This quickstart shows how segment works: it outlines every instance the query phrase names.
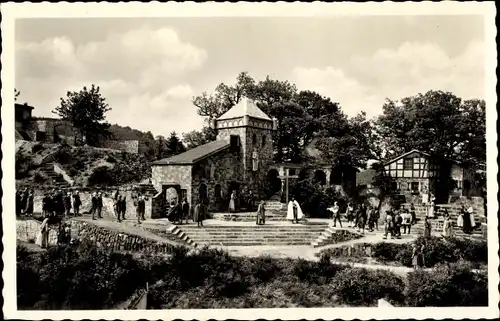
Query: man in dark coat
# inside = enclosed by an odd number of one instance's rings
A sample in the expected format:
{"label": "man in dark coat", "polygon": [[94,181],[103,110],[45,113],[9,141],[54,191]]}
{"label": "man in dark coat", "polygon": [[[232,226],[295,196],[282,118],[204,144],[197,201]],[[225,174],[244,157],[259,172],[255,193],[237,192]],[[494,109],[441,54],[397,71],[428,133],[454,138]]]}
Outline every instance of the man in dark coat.
{"label": "man in dark coat", "polygon": [[138,224],[141,224],[141,220],[145,221],[145,201],[143,196],[139,196],[137,203],[137,216]]}
{"label": "man in dark coat", "polygon": [[98,218],[102,218],[103,201],[103,197],[101,192],[99,192],[97,196],[97,210]]}
{"label": "man in dark coat", "polygon": [[193,216],[193,220],[196,222],[197,222],[198,227],[203,226],[203,222],[205,215],[205,207],[202,203],[198,203],[200,204],[197,204],[194,210]]}
{"label": "man in dark coat", "polygon": [[25,212],[26,216],[33,216],[34,206],[34,194],[33,190],[30,190],[28,194],[26,206]]}
{"label": "man in dark coat", "polygon": [[79,216],[79,210],[82,203],[81,200],[79,193],[79,191],[75,191],[77,192],[73,195],[73,206],[74,214],[75,216]]}
{"label": "man in dark coat", "polygon": [[190,206],[186,199],[185,198],[182,204],[182,210],[181,225],[182,223],[182,222],[183,217],[186,221],[186,225],[188,223],[190,208]]}
{"label": "man in dark coat", "polygon": [[96,219],[95,215],[97,211],[98,203],[98,197],[96,193],[92,193],[91,202],[91,207],[92,219],[94,220]]}

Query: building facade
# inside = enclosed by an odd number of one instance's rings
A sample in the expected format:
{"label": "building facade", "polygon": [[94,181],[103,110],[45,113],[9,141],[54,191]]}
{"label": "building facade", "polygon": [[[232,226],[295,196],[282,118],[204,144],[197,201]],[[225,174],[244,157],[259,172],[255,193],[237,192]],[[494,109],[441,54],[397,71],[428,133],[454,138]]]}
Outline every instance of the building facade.
{"label": "building facade", "polygon": [[264,113],[250,100],[244,99],[216,120],[213,125],[217,132],[217,140],[189,150],[181,154],[165,159],[157,161],[152,164],[152,184],[161,192],[158,196],[160,203],[167,199],[167,190],[175,189],[179,199],[186,198],[190,204],[195,205],[201,202],[205,203],[211,211],[221,210],[226,207],[230,195],[234,190],[237,194],[243,191],[250,190],[259,197],[260,190],[259,185],[265,178],[273,161],[272,132],[277,128],[277,123]]}

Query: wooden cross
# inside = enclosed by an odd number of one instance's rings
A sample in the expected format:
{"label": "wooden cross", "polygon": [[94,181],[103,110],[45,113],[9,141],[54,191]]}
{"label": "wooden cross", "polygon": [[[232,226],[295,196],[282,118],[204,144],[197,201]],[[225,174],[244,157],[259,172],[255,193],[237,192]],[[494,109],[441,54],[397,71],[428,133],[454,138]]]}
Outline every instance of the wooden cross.
{"label": "wooden cross", "polygon": [[[286,204],[288,204],[289,200],[289,190],[288,185],[289,187],[289,181],[287,181],[291,178],[297,179],[300,176],[296,175],[285,175],[281,176],[282,175],[278,176],[280,179],[285,179],[286,189]],[[288,169],[287,172],[288,174]]]}

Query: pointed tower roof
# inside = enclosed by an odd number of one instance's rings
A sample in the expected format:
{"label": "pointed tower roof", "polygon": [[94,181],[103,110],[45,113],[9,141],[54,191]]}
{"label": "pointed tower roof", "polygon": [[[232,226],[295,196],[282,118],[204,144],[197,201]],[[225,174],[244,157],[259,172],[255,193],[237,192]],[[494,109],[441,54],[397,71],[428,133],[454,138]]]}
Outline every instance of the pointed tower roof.
{"label": "pointed tower roof", "polygon": [[237,118],[247,116],[255,118],[271,121],[273,120],[261,110],[257,106],[254,102],[246,98],[244,98],[238,103],[217,119],[217,120]]}

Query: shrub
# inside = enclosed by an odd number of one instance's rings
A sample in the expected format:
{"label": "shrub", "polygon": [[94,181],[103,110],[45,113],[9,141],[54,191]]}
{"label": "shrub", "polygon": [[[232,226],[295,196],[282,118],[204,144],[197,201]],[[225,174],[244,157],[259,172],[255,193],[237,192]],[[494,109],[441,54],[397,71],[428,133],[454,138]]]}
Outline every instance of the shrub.
{"label": "shrub", "polygon": [[370,306],[375,305],[378,299],[383,298],[394,304],[398,305],[404,302],[404,283],[402,279],[394,274],[389,272],[380,270],[354,269],[350,268],[340,272],[336,277],[332,285],[339,299],[343,303],[348,305],[365,306]]}
{"label": "shrub", "polygon": [[106,166],[101,166],[96,168],[95,168],[88,178],[88,184],[92,186],[98,185],[109,186],[115,186],[116,184],[116,180],[113,174],[111,169]]}
{"label": "shrub", "polygon": [[36,143],[36,144],[32,146],[32,153],[37,153],[43,150],[44,150],[44,148],[42,144],[40,143]]}
{"label": "shrub", "polygon": [[469,266],[460,263],[441,266],[431,271],[417,271],[409,273],[408,278],[408,287],[406,295],[406,301],[407,305],[416,307],[429,306],[443,307],[456,306],[488,306],[488,287],[486,275],[473,273]]}

